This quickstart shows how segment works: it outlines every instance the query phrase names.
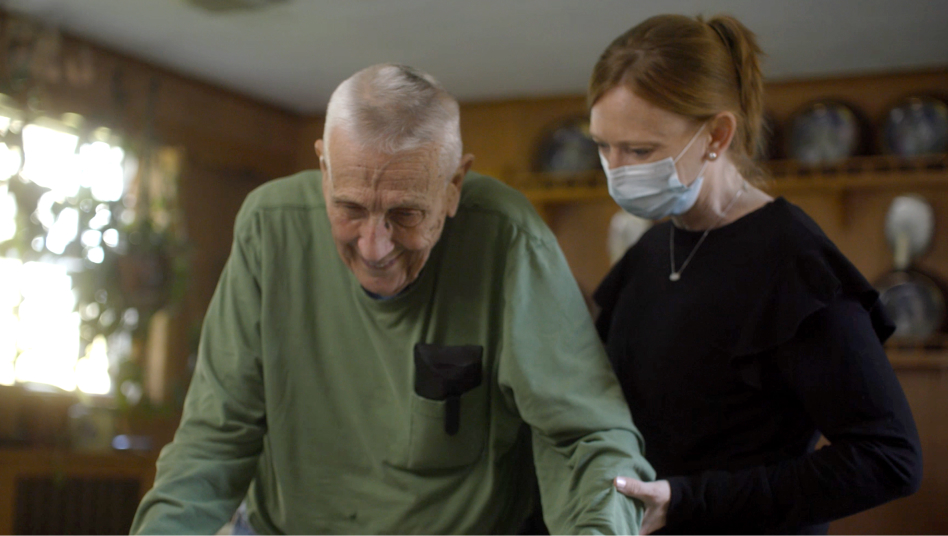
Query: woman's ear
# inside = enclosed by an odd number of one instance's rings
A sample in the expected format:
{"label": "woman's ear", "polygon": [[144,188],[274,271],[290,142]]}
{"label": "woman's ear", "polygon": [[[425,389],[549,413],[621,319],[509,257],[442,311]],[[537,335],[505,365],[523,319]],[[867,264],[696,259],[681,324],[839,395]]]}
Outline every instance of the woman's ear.
{"label": "woman's ear", "polygon": [[737,118],[732,112],[726,111],[719,113],[710,120],[709,131],[711,137],[711,141],[708,147],[708,151],[721,155],[728,149],[736,133],[737,123]]}

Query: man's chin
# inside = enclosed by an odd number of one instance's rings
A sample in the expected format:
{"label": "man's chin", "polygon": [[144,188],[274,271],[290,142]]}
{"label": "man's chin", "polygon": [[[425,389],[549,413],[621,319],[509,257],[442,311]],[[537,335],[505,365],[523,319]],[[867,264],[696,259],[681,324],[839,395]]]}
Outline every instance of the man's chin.
{"label": "man's chin", "polygon": [[361,279],[360,283],[365,290],[375,295],[383,297],[392,297],[396,295],[408,285],[403,282],[397,282],[389,280],[380,280],[376,278],[367,277]]}

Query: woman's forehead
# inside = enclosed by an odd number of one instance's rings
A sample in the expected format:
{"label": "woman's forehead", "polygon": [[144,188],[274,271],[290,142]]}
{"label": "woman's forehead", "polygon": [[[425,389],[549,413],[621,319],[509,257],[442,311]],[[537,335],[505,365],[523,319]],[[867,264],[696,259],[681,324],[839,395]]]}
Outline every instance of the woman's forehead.
{"label": "woman's forehead", "polygon": [[590,118],[590,132],[596,138],[613,141],[637,141],[628,137],[636,138],[640,137],[665,139],[679,136],[687,131],[691,122],[686,118],[661,108],[645,100],[623,85],[619,85],[606,92],[591,109]]}

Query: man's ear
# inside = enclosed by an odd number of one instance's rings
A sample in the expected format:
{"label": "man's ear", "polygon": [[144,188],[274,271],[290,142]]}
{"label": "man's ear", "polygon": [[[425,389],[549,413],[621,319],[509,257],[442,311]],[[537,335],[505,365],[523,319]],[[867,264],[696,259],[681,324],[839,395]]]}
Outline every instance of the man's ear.
{"label": "man's ear", "polygon": [[326,156],[324,152],[324,145],[322,139],[317,139],[314,144],[315,151],[319,159],[319,163],[320,169],[325,177],[327,171],[326,160]]}
{"label": "man's ear", "polygon": [[737,125],[737,118],[731,111],[721,112],[711,119],[709,127],[709,132],[711,136],[711,141],[707,150],[715,152],[719,155],[723,154],[729,147],[736,133]]}
{"label": "man's ear", "polygon": [[330,187],[331,187],[326,155],[324,147],[323,140],[319,138],[314,144],[315,151],[319,158],[319,164],[322,175],[321,185],[322,187],[322,191],[328,207],[329,203]]}
{"label": "man's ear", "polygon": [[447,215],[451,217],[455,216],[458,210],[463,182],[466,175],[473,164],[474,158],[473,154],[467,154],[462,157],[459,165],[450,179],[447,187],[448,189],[446,202],[447,204]]}

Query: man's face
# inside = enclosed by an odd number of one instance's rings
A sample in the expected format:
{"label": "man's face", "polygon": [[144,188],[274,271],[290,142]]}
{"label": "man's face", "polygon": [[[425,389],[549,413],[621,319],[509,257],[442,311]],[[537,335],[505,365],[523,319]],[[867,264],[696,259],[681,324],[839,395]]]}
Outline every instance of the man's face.
{"label": "man's face", "polygon": [[323,175],[323,191],[334,239],[339,255],[365,289],[377,295],[394,296],[416,279],[441,235],[445,218],[456,214],[464,175],[470,166],[470,156],[466,157],[449,179],[439,167],[439,147],[435,144],[390,155],[362,148],[351,140],[345,131],[337,128],[332,133],[331,154],[324,155],[322,140],[315,142]]}

